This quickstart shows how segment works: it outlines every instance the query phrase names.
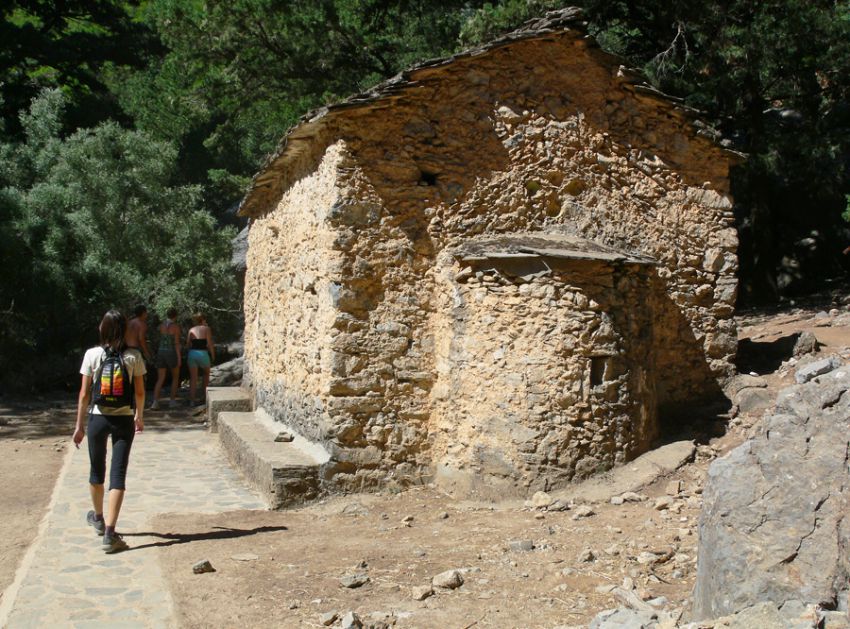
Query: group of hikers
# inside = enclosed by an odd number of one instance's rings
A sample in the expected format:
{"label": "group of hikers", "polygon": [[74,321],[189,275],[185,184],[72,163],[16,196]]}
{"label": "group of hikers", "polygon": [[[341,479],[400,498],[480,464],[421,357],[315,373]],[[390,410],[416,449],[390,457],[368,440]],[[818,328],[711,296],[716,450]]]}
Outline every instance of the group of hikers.
{"label": "group of hikers", "polygon": [[[80,371],[82,378],[79,392],[75,428],[72,438],[76,448],[87,437],[90,464],[89,483],[93,509],[87,513],[86,520],[102,538],[102,549],[109,554],[126,550],[129,546],[115,530],[126,488],[125,484],[130,452],[135,435],[144,430],[145,388],[146,362],[153,359],[147,343],[147,308],[142,305],[135,308],[133,317],[129,320],[118,310],[109,310],[99,324],[99,344],[86,351]],[[180,325],[176,322],[177,310],[171,307],[159,327],[159,339],[155,363],[158,373],[151,410],[159,409],[159,396],[169,370],[172,376],[170,405],[176,405],[182,359]],[[216,359],[212,331],[203,314],[195,313],[184,344],[188,349],[186,360],[190,375],[189,405],[195,406],[200,370],[202,375],[201,397],[205,398],[211,364]],[[107,442],[112,441],[109,481],[108,510],[104,511]]]}
{"label": "group of hikers", "polygon": [[[153,393],[153,401],[149,410],[160,410],[159,400],[162,388],[169,370],[171,374],[170,406],[176,406],[182,361],[181,338],[181,328],[177,320],[178,312],[174,307],[166,311],[166,318],[158,325],[159,341],[155,361],[157,372],[157,380]],[[194,407],[198,402],[196,395],[200,373],[202,381],[200,401],[203,403],[208,385],[211,365],[215,358],[215,350],[211,329],[202,313],[195,313],[192,317],[192,325],[188,331],[185,346],[187,348],[186,361],[190,377],[189,404]],[[134,311],[134,316],[128,321],[125,339],[128,348],[139,350],[146,362],[152,362],[152,355],[146,341],[148,312],[144,305],[138,305]]]}

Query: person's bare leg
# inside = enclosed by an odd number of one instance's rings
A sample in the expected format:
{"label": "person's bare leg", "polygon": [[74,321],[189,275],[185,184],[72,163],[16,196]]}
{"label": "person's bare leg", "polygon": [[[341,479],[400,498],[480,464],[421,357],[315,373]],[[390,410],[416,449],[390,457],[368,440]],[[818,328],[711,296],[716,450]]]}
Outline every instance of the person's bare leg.
{"label": "person's bare leg", "polygon": [[171,370],[172,374],[171,391],[171,398],[172,403],[176,401],[177,394],[179,383],[179,367],[176,367]]}
{"label": "person's bare leg", "polygon": [[190,379],[190,393],[189,398],[191,403],[194,404],[196,400],[195,394],[198,377],[198,367],[189,367]]}
{"label": "person's bare leg", "polygon": [[166,375],[166,368],[158,368],[157,382],[156,382],[153,394],[153,399],[154,403],[158,402],[161,392],[162,387],[164,383]]}
{"label": "person's bare leg", "polygon": [[90,484],[90,492],[93,509],[97,517],[103,515],[104,489],[104,484]]}
{"label": "person's bare leg", "polygon": [[108,510],[104,517],[105,517],[105,526],[115,528],[123,501],[125,490],[119,489],[112,489],[109,491]]}
{"label": "person's bare leg", "polygon": [[208,368],[204,370],[202,398],[202,399],[206,401],[207,390],[210,377],[211,370],[212,369]]}

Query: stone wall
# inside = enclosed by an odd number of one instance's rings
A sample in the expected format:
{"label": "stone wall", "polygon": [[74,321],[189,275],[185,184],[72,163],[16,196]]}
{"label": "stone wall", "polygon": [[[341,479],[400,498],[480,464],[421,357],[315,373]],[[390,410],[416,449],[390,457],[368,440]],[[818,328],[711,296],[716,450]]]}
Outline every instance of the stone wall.
{"label": "stone wall", "polygon": [[657,432],[653,336],[651,276],[647,269],[636,265],[616,267],[597,261],[561,261],[548,259],[545,264],[558,270],[529,281],[490,265],[461,268],[456,264],[443,270],[438,309],[434,316],[437,381],[433,389],[432,452],[438,481],[449,488],[482,496],[500,496],[531,493],[606,470],[647,449]]}
{"label": "stone wall", "polygon": [[329,348],[337,312],[335,300],[341,257],[334,252],[335,233],[327,222],[328,211],[338,202],[339,195],[334,183],[343,157],[340,148],[331,146],[321,167],[291,188],[275,211],[252,223],[250,231],[245,284],[245,371],[243,383],[255,391],[255,403],[266,408],[279,420],[289,422],[309,438],[323,440],[328,428],[321,401],[327,397],[331,378],[331,353]]}
{"label": "stone wall", "polygon": [[[717,379],[731,373],[736,341],[733,319],[737,243],[728,194],[728,157],[708,139],[699,136],[681,113],[621,81],[584,41],[567,32],[545,41],[529,40],[437,68],[417,71],[418,88],[385,103],[351,110],[335,122],[334,143],[317,138],[309,174],[289,189],[274,211],[253,223],[246,290],[246,359],[258,402],[308,436],[322,441],[338,464],[332,481],[339,487],[358,489],[388,482],[412,483],[430,477],[438,458],[450,466],[473,465],[467,454],[451,461],[446,445],[453,439],[444,391],[447,348],[469,337],[445,337],[453,316],[444,305],[446,284],[437,257],[477,235],[539,231],[572,233],[620,249],[647,254],[660,263],[651,280],[626,273],[636,284],[619,298],[607,293],[611,317],[652,288],[653,350],[643,351],[645,391],[664,408],[718,393]],[[514,451],[513,459],[534,458],[513,480],[533,486],[535,475],[556,482],[626,459],[647,446],[647,439],[626,436],[624,420],[569,422],[579,408],[552,413],[556,436],[536,428],[534,452]],[[577,306],[573,311],[560,295],[547,315],[544,298],[533,297],[523,306],[517,292],[518,305],[488,315],[508,330],[532,311],[543,319],[525,324],[522,340],[542,338],[564,310],[581,322],[601,320],[603,314]],[[556,294],[581,294],[607,274],[595,271],[586,277],[547,280]],[[544,403],[546,383],[538,380],[517,403],[527,412],[565,398],[560,388]],[[447,376],[464,406],[477,394],[463,384],[486,376],[473,370]],[[627,410],[630,401],[609,417],[630,417],[633,436],[646,418]],[[553,378],[563,387],[580,366],[568,362]],[[504,358],[502,378],[516,378],[524,366]],[[485,321],[492,295],[469,311],[476,321]],[[628,317],[615,327],[624,343],[633,323]],[[558,371],[558,353],[553,348],[545,356]],[[608,276],[617,288],[621,280],[613,271]],[[584,356],[593,351],[592,344],[580,346]],[[468,282],[457,290],[473,291]]]}

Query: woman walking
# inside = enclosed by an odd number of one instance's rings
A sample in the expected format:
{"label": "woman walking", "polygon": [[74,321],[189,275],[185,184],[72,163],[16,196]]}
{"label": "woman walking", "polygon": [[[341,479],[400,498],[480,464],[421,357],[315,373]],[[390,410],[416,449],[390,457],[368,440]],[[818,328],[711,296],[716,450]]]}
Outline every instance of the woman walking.
{"label": "woman walking", "polygon": [[190,405],[194,407],[198,404],[196,393],[198,382],[198,370],[203,369],[203,385],[201,393],[201,399],[206,400],[206,391],[209,381],[211,364],[215,359],[215,349],[211,329],[202,313],[195,313],[192,318],[194,325],[190,329],[187,336],[187,343],[189,347],[187,362],[190,374]]}
{"label": "woman walking", "polygon": [[[115,531],[125,492],[125,483],[130,451],[135,435],[144,429],[143,413],[145,393],[144,386],[145,362],[139,350],[127,348],[124,340],[127,324],[125,316],[116,310],[109,310],[99,324],[100,345],[89,349],[85,354],[81,368],[82,380],[80,388],[73,441],[77,447],[87,436],[90,462],[90,492],[93,510],[89,511],[86,519],[99,535],[103,535],[102,547],[105,553],[121,552],[129,547]],[[112,443],[108,508],[105,514],[103,507],[107,441],[111,437]],[[83,421],[88,413],[88,424],[84,434]]]}
{"label": "woman walking", "polygon": [[176,404],[176,397],[179,384],[179,374],[181,365],[180,326],[176,323],[177,311],[174,307],[167,310],[167,318],[159,325],[159,342],[156,361],[156,365],[158,373],[153,395],[154,398],[150,410],[159,410],[159,398],[168,370],[171,370],[171,379],[170,404],[173,408]]}

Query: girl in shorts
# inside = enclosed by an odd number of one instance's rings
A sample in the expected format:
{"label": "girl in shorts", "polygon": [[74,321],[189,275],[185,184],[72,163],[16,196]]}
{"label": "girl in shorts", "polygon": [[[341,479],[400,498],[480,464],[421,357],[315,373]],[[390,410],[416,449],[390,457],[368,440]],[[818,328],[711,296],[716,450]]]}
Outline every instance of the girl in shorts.
{"label": "girl in shorts", "polygon": [[[72,438],[76,447],[87,437],[90,462],[90,492],[93,508],[87,515],[86,520],[102,538],[102,547],[105,553],[121,552],[129,547],[115,531],[125,492],[125,482],[131,447],[136,433],[142,432],[144,427],[143,414],[145,394],[144,384],[145,364],[140,351],[126,347],[125,336],[127,321],[122,313],[110,309],[99,324],[100,345],[89,349],[85,354],[81,368],[82,381],[78,399],[75,430]],[[105,514],[103,508],[107,442],[111,438],[112,444],[108,509]],[[93,383],[102,388],[107,382],[115,403],[99,395],[97,399],[104,400],[104,407],[93,403]],[[118,360],[118,355],[120,359],[119,368],[109,362]],[[84,433],[83,422],[88,414],[88,423]]]}
{"label": "girl in shorts", "polygon": [[181,333],[180,326],[176,323],[177,312],[176,308],[169,308],[166,314],[167,318],[161,323],[158,330],[160,335],[156,361],[156,365],[158,373],[153,395],[154,399],[150,409],[159,411],[159,398],[168,370],[171,370],[171,379],[170,404],[173,408],[176,404],[176,397],[179,384],[179,375],[181,364],[181,346],[180,337]]}
{"label": "girl in shorts", "polygon": [[192,318],[194,325],[190,328],[187,338],[188,353],[187,360],[190,376],[190,405],[194,407],[198,404],[196,393],[198,381],[198,370],[203,369],[203,385],[201,393],[201,400],[206,400],[206,391],[209,381],[211,364],[215,359],[215,349],[211,329],[202,313],[195,313]]}

